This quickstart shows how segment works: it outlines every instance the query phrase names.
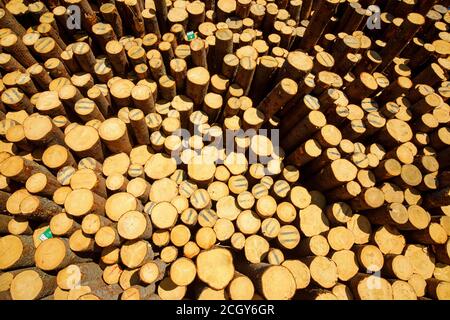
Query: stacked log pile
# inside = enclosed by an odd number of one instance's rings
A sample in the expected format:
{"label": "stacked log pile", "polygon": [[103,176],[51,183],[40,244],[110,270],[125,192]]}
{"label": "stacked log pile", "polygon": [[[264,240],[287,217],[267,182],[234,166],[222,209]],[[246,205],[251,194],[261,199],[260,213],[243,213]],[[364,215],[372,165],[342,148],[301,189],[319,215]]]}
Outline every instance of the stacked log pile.
{"label": "stacked log pile", "polygon": [[45,1],[1,0],[0,11],[0,299],[90,300],[249,299],[337,299],[450,299],[450,117],[448,72],[450,68],[450,2],[446,0],[193,0],[121,0],[109,1],[65,0]]}

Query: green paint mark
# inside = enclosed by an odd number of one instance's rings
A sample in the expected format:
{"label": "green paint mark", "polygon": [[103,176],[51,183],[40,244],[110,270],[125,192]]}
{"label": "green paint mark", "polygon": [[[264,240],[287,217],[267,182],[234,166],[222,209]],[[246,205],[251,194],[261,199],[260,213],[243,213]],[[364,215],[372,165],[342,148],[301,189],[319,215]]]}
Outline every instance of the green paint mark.
{"label": "green paint mark", "polygon": [[53,236],[49,227],[39,236],[39,240],[44,241],[53,237]]}
{"label": "green paint mark", "polygon": [[189,31],[187,34],[187,40],[190,41],[194,39],[196,38],[194,37],[196,37],[194,32],[193,31]]}

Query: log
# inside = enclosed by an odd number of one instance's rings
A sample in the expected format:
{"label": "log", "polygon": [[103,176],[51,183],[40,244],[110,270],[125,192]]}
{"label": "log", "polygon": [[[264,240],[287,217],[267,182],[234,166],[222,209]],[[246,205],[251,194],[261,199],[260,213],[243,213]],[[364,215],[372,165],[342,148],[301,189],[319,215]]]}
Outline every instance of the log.
{"label": "log", "polygon": [[[216,290],[220,290],[225,288],[230,282],[233,278],[234,272],[233,258],[229,250],[222,248],[215,248],[202,252],[199,254],[196,260],[197,271],[199,279],[201,280]],[[220,273],[212,271],[214,270],[218,271],[217,266],[221,266]]]}
{"label": "log", "polygon": [[66,135],[64,139],[66,145],[79,157],[92,157],[98,161],[103,161],[104,157],[103,151],[101,145],[99,134],[95,128],[89,126],[75,125]]}
{"label": "log", "polygon": [[93,238],[86,235],[85,235],[81,229],[78,229],[72,233],[69,239],[69,245],[71,250],[78,253],[93,253],[95,250],[95,242]]}
{"label": "log", "polygon": [[36,173],[42,173],[47,175],[52,176],[50,172],[43,166],[31,160],[29,160],[19,156],[12,156],[2,162],[1,165],[0,171],[2,175],[15,181],[25,183],[28,178],[32,175]]}
{"label": "log", "polygon": [[116,153],[124,152],[128,154],[132,149],[130,140],[127,132],[125,123],[121,120],[117,118],[110,118],[102,123],[99,129],[99,135],[102,140],[106,145],[111,152]]}
{"label": "log", "polygon": [[[104,283],[97,283],[93,282],[92,285],[86,286],[85,292],[82,291],[77,294],[76,292],[74,297],[77,297],[77,300],[118,300],[121,293],[122,295],[123,290],[118,284],[112,285],[104,285]],[[69,295],[70,298],[70,292]]]}
{"label": "log", "polygon": [[[327,0],[320,5],[318,10],[313,16],[307,28],[300,44],[300,49],[310,51],[316,44],[321,36],[328,22],[336,9],[338,2],[333,0]],[[307,17],[306,10],[304,17]]]}
{"label": "log", "polygon": [[25,28],[18,22],[14,16],[8,9],[0,8],[0,24],[2,28],[8,28],[15,31],[20,37],[24,36],[26,32]]}
{"label": "log", "polygon": [[61,212],[52,217],[50,221],[50,229],[53,235],[58,236],[69,236],[73,234],[76,230],[80,228],[80,225],[73,219],[64,212]]}
{"label": "log", "polygon": [[401,25],[398,31],[393,38],[389,39],[389,46],[387,46],[380,53],[383,58],[383,62],[378,66],[377,70],[383,71],[388,67],[390,63],[392,58],[399,54],[412,39],[421,26],[425,23],[425,19],[421,14],[417,13],[410,13]]}
{"label": "log", "polygon": [[149,285],[144,287],[144,286],[135,285],[127,289],[123,292],[121,296],[121,300],[161,300],[158,295],[154,294],[155,289],[155,285]]}
{"label": "log", "polygon": [[58,272],[56,279],[59,288],[66,290],[70,290],[75,288],[79,286],[85,285],[99,277],[102,273],[102,271],[98,265],[92,262],[79,264],[78,265],[74,264],[70,265],[63,269]]}
{"label": "log", "polygon": [[78,256],[70,249],[68,240],[63,238],[51,238],[41,243],[41,244],[36,250],[34,257],[37,267],[42,270],[46,271],[59,270],[71,264],[77,263],[86,262],[90,260],[89,258],[85,258]]}
{"label": "log", "polygon": [[164,276],[166,268],[167,267],[165,263],[159,259],[154,260],[147,263],[142,266],[139,272],[140,280],[148,284],[151,284],[162,279]]}
{"label": "log", "polygon": [[64,207],[66,212],[74,216],[84,216],[90,213],[93,213],[101,215],[105,215],[105,208],[104,210],[105,203],[105,199],[96,194],[88,189],[83,188],[81,189],[72,190],[67,196],[64,203]]}
{"label": "log", "polygon": [[412,265],[406,257],[402,255],[386,255],[384,261],[384,263],[382,271],[387,275],[391,277],[406,281],[410,279],[413,273]]}
{"label": "log", "polygon": [[[239,264],[238,262],[237,269],[238,271],[247,276],[253,281],[255,288],[261,295],[267,299],[288,300],[294,296],[296,288],[296,283],[294,277],[287,267],[272,265],[265,263],[249,264],[245,263]],[[275,284],[270,279],[275,276],[279,279]]]}
{"label": "log", "polygon": [[[322,112],[314,110],[310,112],[307,116],[290,130],[290,134],[287,138],[283,140],[281,144],[284,149],[290,151],[309,138],[316,132],[326,125],[326,121],[325,117]],[[284,137],[286,134],[286,132],[282,129],[280,133]]]}
{"label": "log", "polygon": [[393,298],[392,286],[386,279],[372,275],[370,275],[359,273],[351,280],[350,286],[353,293],[356,297],[361,299],[380,300],[392,300]]}
{"label": "log", "polygon": [[52,201],[46,198],[37,196],[30,195],[22,200],[20,204],[20,211],[22,215],[27,217],[30,219],[45,220],[50,220],[54,216],[62,211],[62,208]]}
{"label": "log", "polygon": [[35,250],[33,243],[33,240],[31,236],[22,236],[8,235],[0,238],[0,246],[2,253],[0,261],[0,266],[1,270],[15,269],[25,267],[33,266],[34,264],[33,258]]}
{"label": "log", "polygon": [[124,264],[126,266],[131,269],[134,269],[139,267],[150,261],[154,259],[154,254],[151,245],[145,241],[141,240],[132,240],[124,243],[121,248],[120,252],[120,256],[121,260]]}
{"label": "log", "polygon": [[10,291],[12,300],[38,300],[51,294],[55,289],[57,285],[55,276],[48,274],[36,268],[32,268],[21,272],[16,275],[12,281]]}
{"label": "log", "polygon": [[[36,59],[33,56],[23,42],[17,35],[13,33],[6,36],[1,39],[0,43],[6,52],[11,54],[17,61],[27,68],[37,63]],[[4,18],[7,16],[3,16],[3,20]],[[20,27],[17,29],[20,31]]]}
{"label": "log", "polygon": [[232,300],[249,300],[253,298],[254,292],[254,286],[251,280],[246,276],[236,271],[235,272],[234,276],[229,284],[227,290],[228,294]]}
{"label": "log", "polygon": [[191,98],[195,105],[201,105],[205,96],[207,92],[210,79],[210,75],[207,69],[203,67],[195,67],[187,71],[186,80],[186,95]]}

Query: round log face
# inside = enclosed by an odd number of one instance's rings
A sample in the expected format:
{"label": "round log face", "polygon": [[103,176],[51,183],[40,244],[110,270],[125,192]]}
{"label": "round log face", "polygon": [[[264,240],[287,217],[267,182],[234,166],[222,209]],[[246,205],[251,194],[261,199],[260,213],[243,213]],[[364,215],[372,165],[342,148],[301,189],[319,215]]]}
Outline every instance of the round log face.
{"label": "round log face", "polygon": [[197,265],[198,275],[200,279],[206,283],[211,287],[217,290],[225,288],[229,283],[233,277],[234,271],[233,259],[231,254],[228,250],[220,248],[221,249],[214,249],[202,252],[197,258]]}
{"label": "round log face", "polygon": [[38,246],[39,250],[36,250],[35,256],[36,266],[43,270],[47,271],[56,269],[61,263],[64,259],[66,254],[66,247],[63,241],[57,238],[53,238],[45,241],[41,243],[42,245]]}
{"label": "round log face", "polygon": [[1,270],[10,268],[20,257],[23,251],[23,245],[20,239],[21,238],[11,235],[0,238],[0,249],[1,257],[0,262],[0,266]]}
{"label": "round log face", "polygon": [[242,0],[195,1],[137,0],[106,1],[66,0],[78,7],[82,21],[72,21],[65,5],[55,5],[54,1],[4,1],[0,14],[0,299],[162,300],[177,299],[300,299],[315,300],[384,299],[404,300],[449,298],[450,268],[450,80],[450,35],[447,31],[450,17],[445,1],[438,1]]}
{"label": "round log face", "polygon": [[32,300],[36,299],[43,287],[43,282],[39,274],[35,271],[31,270],[27,270],[18,274],[13,280],[11,284],[11,295],[14,300]]}

